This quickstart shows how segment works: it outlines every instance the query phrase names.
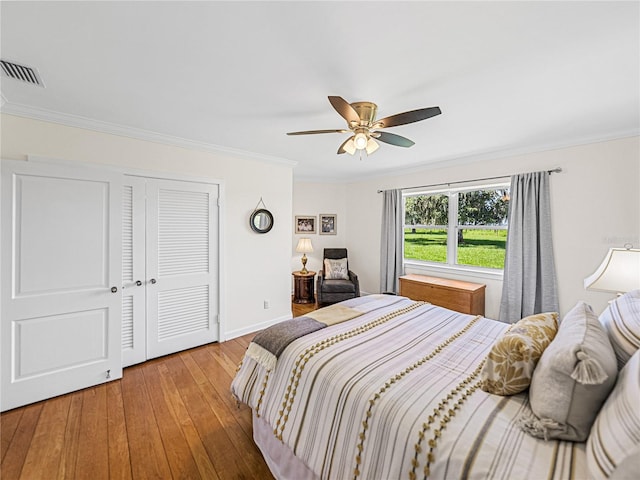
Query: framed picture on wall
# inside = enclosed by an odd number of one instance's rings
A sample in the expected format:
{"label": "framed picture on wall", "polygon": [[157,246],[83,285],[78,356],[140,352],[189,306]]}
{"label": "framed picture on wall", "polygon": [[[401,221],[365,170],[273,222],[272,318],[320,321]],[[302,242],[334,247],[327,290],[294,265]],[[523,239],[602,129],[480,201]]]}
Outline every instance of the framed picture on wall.
{"label": "framed picture on wall", "polygon": [[295,216],[295,234],[316,234],[316,216]]}
{"label": "framed picture on wall", "polygon": [[319,233],[322,235],[336,235],[337,227],[337,215],[333,214],[320,214],[320,218]]}

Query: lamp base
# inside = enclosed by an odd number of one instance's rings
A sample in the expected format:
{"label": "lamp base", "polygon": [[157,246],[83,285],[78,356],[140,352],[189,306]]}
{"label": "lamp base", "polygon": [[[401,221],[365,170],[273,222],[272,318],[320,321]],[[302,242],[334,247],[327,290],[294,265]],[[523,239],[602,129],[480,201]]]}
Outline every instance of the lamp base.
{"label": "lamp base", "polygon": [[307,274],[308,272],[306,265],[308,258],[307,260],[306,254],[303,254],[301,260],[303,267],[301,271],[300,272],[304,274]]}

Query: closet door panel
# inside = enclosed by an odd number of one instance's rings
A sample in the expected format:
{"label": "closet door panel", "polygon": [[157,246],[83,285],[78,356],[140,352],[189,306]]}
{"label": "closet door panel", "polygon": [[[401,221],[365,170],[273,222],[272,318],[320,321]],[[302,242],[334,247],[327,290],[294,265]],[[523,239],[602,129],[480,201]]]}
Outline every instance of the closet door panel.
{"label": "closet door panel", "polygon": [[177,181],[149,179],[147,186],[147,357],[152,358],[218,340],[218,262],[218,187],[214,185]]}
{"label": "closet door panel", "polygon": [[[73,178],[56,178],[44,175],[16,175],[14,179],[15,229],[15,260],[14,292],[15,298],[39,297],[50,294],[61,295],[87,289],[104,288],[108,286],[109,229],[104,227],[108,224],[109,202],[109,183]],[[54,245],[56,254],[51,254],[50,245]]]}
{"label": "closet door panel", "polygon": [[119,176],[95,169],[63,166],[45,163],[2,161],[2,306],[0,323],[2,347],[2,410],[8,409],[121,377],[121,361],[119,343],[121,321],[120,258],[120,221],[121,181]]}
{"label": "closet door panel", "polygon": [[124,367],[145,361],[146,357],[146,254],[145,249],[146,241],[145,222],[146,183],[144,179],[132,176],[125,176],[123,188],[122,219],[122,292],[123,299],[122,310],[122,363]]}

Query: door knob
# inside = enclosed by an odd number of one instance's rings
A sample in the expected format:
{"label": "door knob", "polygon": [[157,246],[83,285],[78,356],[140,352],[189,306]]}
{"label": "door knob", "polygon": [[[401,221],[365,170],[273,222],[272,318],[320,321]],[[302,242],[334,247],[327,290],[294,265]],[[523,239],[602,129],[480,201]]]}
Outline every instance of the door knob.
{"label": "door knob", "polygon": [[139,280],[138,280],[135,282],[136,286],[141,286],[142,284],[143,283]]}
{"label": "door knob", "polygon": [[153,279],[150,279],[150,283],[152,284],[156,284],[156,282],[157,282],[155,278],[151,278]]}
{"label": "door knob", "polygon": [[116,286],[112,286],[114,287],[111,287],[111,292],[113,293],[117,293],[118,289]]}

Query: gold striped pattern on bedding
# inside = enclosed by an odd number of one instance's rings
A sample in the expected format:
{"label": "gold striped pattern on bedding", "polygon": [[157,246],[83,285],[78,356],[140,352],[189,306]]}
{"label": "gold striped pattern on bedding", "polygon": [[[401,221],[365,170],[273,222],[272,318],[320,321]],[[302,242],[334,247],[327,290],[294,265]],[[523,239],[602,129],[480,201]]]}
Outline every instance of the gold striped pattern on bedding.
{"label": "gold striped pattern on bedding", "polygon": [[[350,321],[315,332],[292,343],[283,353],[269,377],[260,409],[262,418],[272,426],[283,443],[321,479],[353,478],[355,465],[361,478],[407,479],[414,468],[415,448],[424,425],[443,400],[479,368],[493,343],[509,326],[503,323],[453,312],[433,305],[418,305],[355,335],[349,334],[382,317],[415,304],[410,299],[395,298],[395,304],[385,304],[382,299],[378,308]],[[432,462],[427,451],[423,448],[415,474],[424,477],[424,467],[429,463],[429,478],[467,478],[578,479],[586,476],[583,444],[555,441],[545,442],[525,434],[515,423],[527,405],[526,393],[503,398],[477,389],[470,393],[458,409],[451,408],[461,396],[452,397],[442,412],[450,417],[437,440],[437,452]],[[263,374],[245,366],[240,373],[244,383],[236,388],[255,408]],[[434,417],[433,428],[424,434],[423,445],[427,445],[444,416]],[[462,394],[475,385],[472,378],[461,390]],[[367,420],[366,435],[362,440],[363,418]],[[407,369],[427,357],[420,368]],[[331,345],[325,348],[309,350],[314,345]],[[340,342],[330,343],[331,338],[342,338]],[[294,394],[286,397],[288,386]],[[357,448],[364,439],[362,452]],[[455,341],[446,342],[457,333]],[[431,353],[444,344],[435,355]],[[373,398],[375,402],[367,416]],[[360,454],[360,464],[354,461]],[[382,388],[385,393],[377,397]]]}

